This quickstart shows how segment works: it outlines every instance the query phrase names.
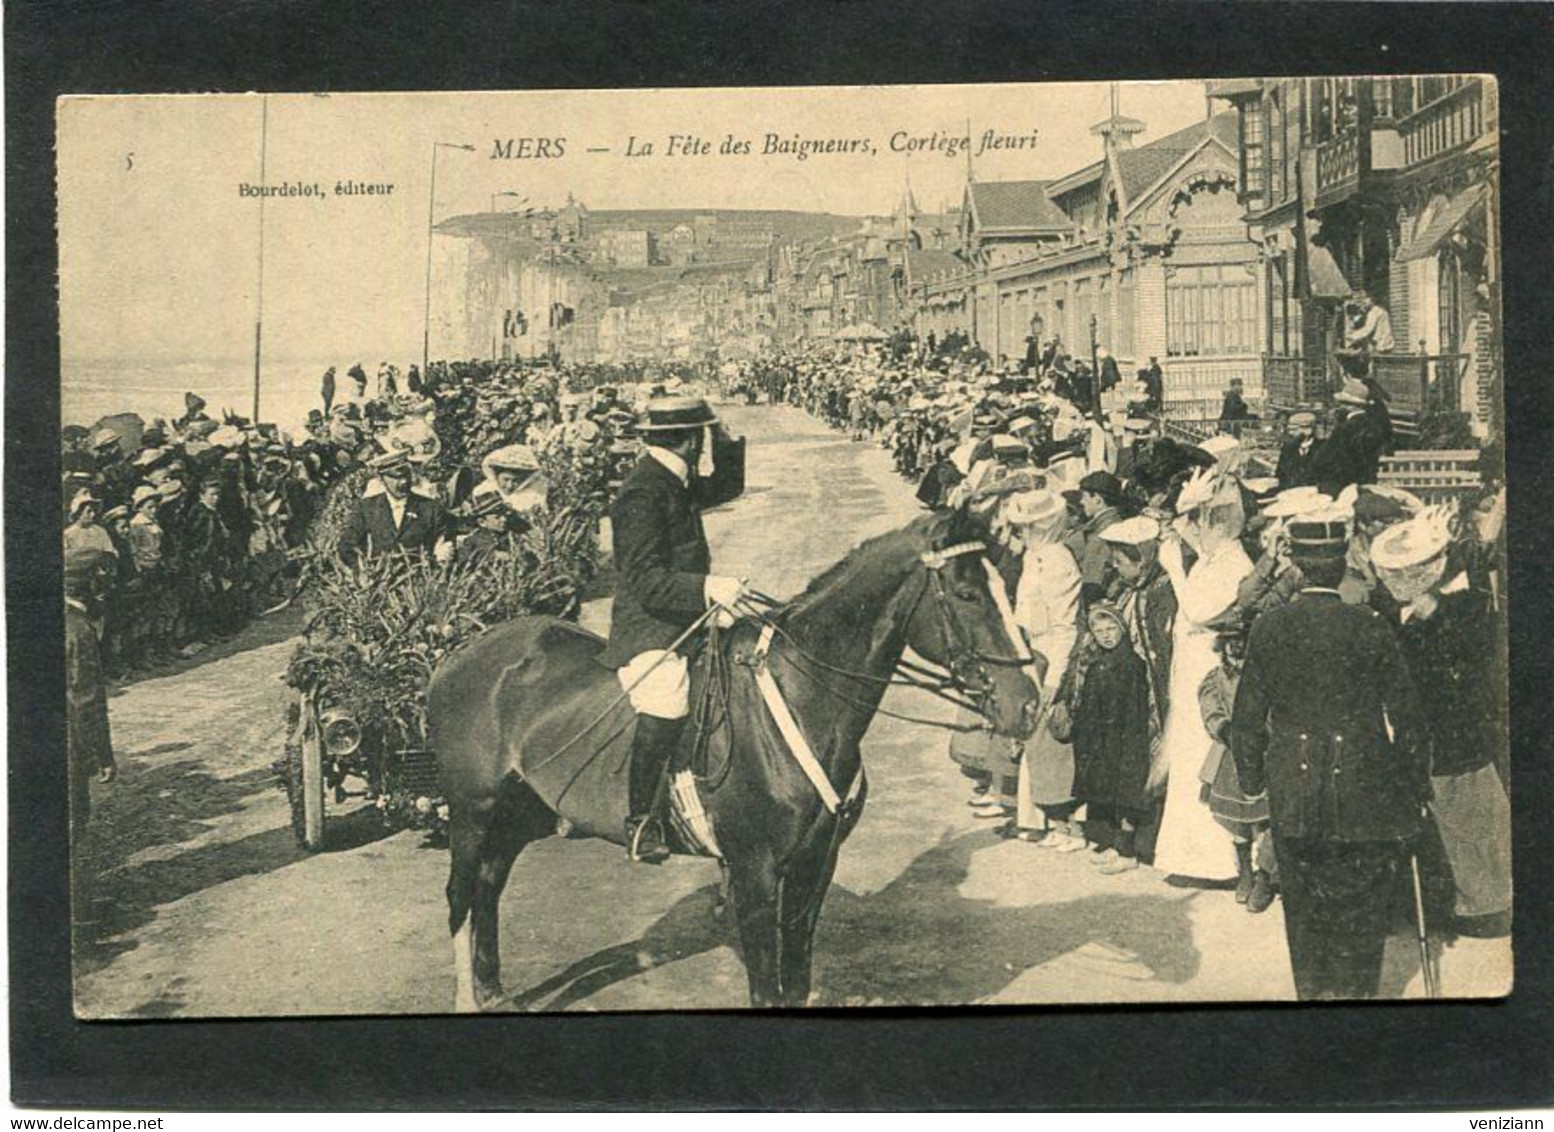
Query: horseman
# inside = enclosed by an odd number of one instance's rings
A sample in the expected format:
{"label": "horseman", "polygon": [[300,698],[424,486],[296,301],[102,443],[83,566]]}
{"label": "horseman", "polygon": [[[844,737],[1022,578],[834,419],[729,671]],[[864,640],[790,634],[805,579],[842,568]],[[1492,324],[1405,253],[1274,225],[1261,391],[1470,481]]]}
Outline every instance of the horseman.
{"label": "horseman", "polygon": [[[747,595],[743,581],[713,574],[700,510],[736,499],[744,488],[744,440],[731,438],[702,397],[668,396],[651,401],[638,429],[647,447],[623,483],[611,509],[614,557],[619,577],[612,607],[610,636],[602,661],[616,672],[638,718],[630,759],[628,817],[625,833],[631,860],[657,863],[669,856],[654,811],[665,768],[677,754],[689,709],[689,675],[684,644],[672,647],[712,605],[732,609]],[[710,433],[714,468],[710,477],[698,476],[705,436]]]}

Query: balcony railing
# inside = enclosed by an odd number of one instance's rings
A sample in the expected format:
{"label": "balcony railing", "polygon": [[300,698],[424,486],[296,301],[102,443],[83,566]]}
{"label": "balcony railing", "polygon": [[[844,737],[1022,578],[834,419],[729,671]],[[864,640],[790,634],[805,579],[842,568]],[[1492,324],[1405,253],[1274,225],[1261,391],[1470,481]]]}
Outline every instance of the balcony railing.
{"label": "balcony railing", "polygon": [[1331,389],[1324,360],[1320,358],[1265,354],[1262,358],[1264,388],[1269,404],[1276,406],[1293,406],[1325,401]]}
{"label": "balcony railing", "polygon": [[1361,171],[1361,148],[1359,131],[1351,129],[1333,139],[1318,145],[1316,149],[1316,205],[1320,207],[1346,198],[1358,187]]}
{"label": "balcony railing", "polygon": [[1394,416],[1418,417],[1428,411],[1462,412],[1461,385],[1469,358],[1467,354],[1427,354],[1421,341],[1418,354],[1377,354],[1372,359],[1372,375],[1388,397],[1390,410]]}
{"label": "balcony railing", "polygon": [[1405,165],[1414,165],[1467,144],[1485,133],[1488,118],[1484,85],[1480,79],[1473,79],[1403,119],[1399,124],[1399,133],[1403,143]]}

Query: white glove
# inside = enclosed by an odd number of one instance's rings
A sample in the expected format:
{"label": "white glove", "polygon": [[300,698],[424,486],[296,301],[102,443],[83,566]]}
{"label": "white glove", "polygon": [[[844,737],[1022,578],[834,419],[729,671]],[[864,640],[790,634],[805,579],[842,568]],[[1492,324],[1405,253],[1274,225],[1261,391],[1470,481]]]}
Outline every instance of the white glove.
{"label": "white glove", "polygon": [[731,609],[746,596],[746,585],[741,579],[709,575],[704,581],[704,593],[708,605],[719,605]]}

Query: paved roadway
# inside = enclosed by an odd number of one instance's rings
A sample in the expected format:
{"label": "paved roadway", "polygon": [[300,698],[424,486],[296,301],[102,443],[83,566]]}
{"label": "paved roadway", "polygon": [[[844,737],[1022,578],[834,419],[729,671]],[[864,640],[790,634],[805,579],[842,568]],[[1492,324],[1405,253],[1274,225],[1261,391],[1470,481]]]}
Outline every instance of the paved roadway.
{"label": "paved roadway", "polygon": [[[250,648],[231,650],[179,673],[137,683],[110,701],[121,781],[98,791],[87,856],[99,873],[92,916],[78,943],[78,1014],[127,1017],[444,1012],[452,1008],[453,978],[442,896],[448,856],[411,831],[385,837],[369,812],[332,818],[340,848],[306,855],[293,844],[284,797],[267,768],[279,752],[286,691],[280,677],[293,643],[261,625]],[[1219,1001],[1293,997],[1279,907],[1251,917],[1224,891],[1175,888],[1151,869],[1107,879],[1081,860],[998,839],[966,806],[966,781],[945,755],[946,733],[881,718],[865,742],[872,794],[860,827],[845,847],[818,935],[815,1002],[822,1005]],[[515,868],[502,908],[504,982],[528,1009],[609,1010],[742,1007],[746,983],[726,925],[711,916],[715,865],[679,859],[659,868],[631,866],[608,844],[552,839],[525,852]],[[789,594],[859,541],[908,521],[916,505],[878,447],[851,443],[792,408],[724,408],[735,430],[751,436],[748,494],[707,521],[718,570],[747,575],[768,593]],[[1447,956],[1448,993],[1496,993],[1507,965],[1507,944],[1461,945]],[[1418,982],[1409,942],[1401,936],[1389,952],[1387,990],[1414,995]],[[948,711],[920,694],[897,690],[894,705],[920,714]]]}

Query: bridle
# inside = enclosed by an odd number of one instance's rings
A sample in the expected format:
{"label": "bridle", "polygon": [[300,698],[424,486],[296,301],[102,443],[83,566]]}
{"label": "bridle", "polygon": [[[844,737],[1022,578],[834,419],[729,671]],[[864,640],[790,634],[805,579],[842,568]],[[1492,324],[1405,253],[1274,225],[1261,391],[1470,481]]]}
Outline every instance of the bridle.
{"label": "bridle", "polygon": [[[933,593],[935,614],[948,657],[942,667],[899,659],[890,676],[880,677],[834,665],[809,653],[777,619],[763,615],[757,619],[785,642],[787,659],[838,698],[888,717],[948,730],[965,731],[985,730],[984,725],[967,725],[909,716],[858,700],[824,682],[813,670],[817,668],[852,681],[881,686],[911,686],[991,721],[995,697],[988,665],[1020,668],[1034,663],[1031,656],[1004,656],[982,652],[952,613],[953,601],[943,572],[954,559],[974,554],[981,557],[990,590],[1011,641],[1018,645],[1020,635],[1002,588],[1003,581],[986,555],[986,546],[979,541],[969,541],[920,553],[925,577],[899,624],[909,626],[927,594]],[[756,599],[775,608],[782,603],[757,593]],[[765,660],[759,653],[739,662],[757,664]]]}
{"label": "bridle", "polygon": [[925,568],[925,583],[907,617],[909,624],[924,593],[931,588],[934,598],[934,609],[947,654],[945,666],[954,684],[969,693],[984,715],[989,713],[994,700],[993,685],[988,666],[1023,668],[1033,662],[1030,656],[1002,656],[981,651],[952,611],[954,607],[945,574],[946,568],[954,559],[976,554],[986,572],[989,590],[1011,642],[1018,648],[1021,637],[1003,589],[1003,581],[986,555],[986,546],[979,541],[970,541],[922,553],[921,560]]}

